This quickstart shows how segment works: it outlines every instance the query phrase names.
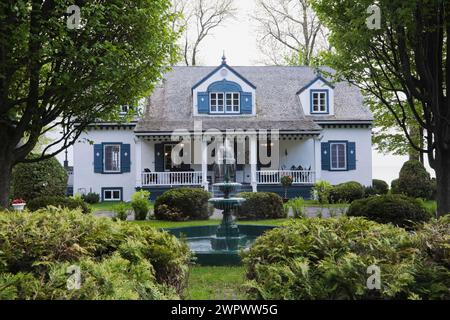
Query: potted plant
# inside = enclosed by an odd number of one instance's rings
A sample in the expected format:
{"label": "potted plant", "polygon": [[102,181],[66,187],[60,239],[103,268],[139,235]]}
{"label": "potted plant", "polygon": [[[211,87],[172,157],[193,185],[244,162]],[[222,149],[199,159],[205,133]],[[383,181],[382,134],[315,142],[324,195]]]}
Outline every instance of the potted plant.
{"label": "potted plant", "polygon": [[12,201],[12,205],[15,211],[23,211],[24,207],[25,207],[26,203],[23,199],[17,198],[19,199],[15,199]]}
{"label": "potted plant", "polygon": [[281,177],[280,181],[282,185],[284,188],[285,192],[283,201],[286,202],[289,200],[287,196],[287,192],[289,187],[291,186],[293,182],[293,178],[292,177],[288,175],[285,175]]}

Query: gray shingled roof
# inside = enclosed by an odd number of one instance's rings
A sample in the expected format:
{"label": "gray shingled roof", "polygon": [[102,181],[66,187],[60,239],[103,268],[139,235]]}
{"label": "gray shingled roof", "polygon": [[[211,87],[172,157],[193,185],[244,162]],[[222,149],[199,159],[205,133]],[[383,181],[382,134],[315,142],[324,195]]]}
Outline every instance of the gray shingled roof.
{"label": "gray shingled roof", "polygon": [[139,132],[150,131],[169,131],[182,128],[193,130],[194,118],[203,120],[203,129],[215,128],[220,130],[231,129],[277,129],[301,131],[315,131],[321,129],[313,120],[331,120],[368,121],[372,120],[372,116],[368,108],[363,105],[363,99],[359,89],[344,82],[335,84],[335,116],[305,116],[299,100],[296,93],[316,78],[314,69],[306,67],[254,66],[252,67],[232,67],[240,74],[256,86],[256,116],[193,116],[192,87],[199,81],[215,69],[215,67],[174,67],[172,71],[166,74],[162,85],[156,88],[147,103],[145,114],[136,127],[135,131]]}

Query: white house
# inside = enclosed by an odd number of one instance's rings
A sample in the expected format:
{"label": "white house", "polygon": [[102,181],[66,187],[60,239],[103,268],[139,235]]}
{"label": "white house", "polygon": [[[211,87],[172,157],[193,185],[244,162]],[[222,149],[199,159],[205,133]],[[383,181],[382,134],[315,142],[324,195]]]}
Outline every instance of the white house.
{"label": "white house", "polygon": [[[314,181],[325,180],[333,184],[349,181],[357,181],[364,185],[372,185],[371,134],[372,116],[357,88],[345,82],[330,83],[310,67],[284,67],[274,66],[230,67],[224,59],[219,67],[174,67],[172,71],[166,74],[162,83],[147,100],[144,115],[130,123],[93,123],[74,147],[74,192],[98,192],[103,200],[129,200],[134,191],[141,188],[150,190],[152,199],[170,188],[185,186],[209,188],[218,178],[213,160],[220,161],[216,142],[220,142],[219,134],[239,129],[225,139],[234,146],[237,163],[235,180],[243,184],[243,190],[282,192],[280,177],[289,174],[295,182],[289,190],[290,196],[300,195],[308,198]],[[176,161],[175,155],[185,160],[180,164]],[[270,162],[260,156],[270,155]]]}

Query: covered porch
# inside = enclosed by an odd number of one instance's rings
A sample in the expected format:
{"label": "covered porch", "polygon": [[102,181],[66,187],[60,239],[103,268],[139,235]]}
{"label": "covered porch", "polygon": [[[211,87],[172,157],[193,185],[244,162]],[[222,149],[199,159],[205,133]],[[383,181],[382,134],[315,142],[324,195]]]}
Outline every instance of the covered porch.
{"label": "covered porch", "polygon": [[[242,184],[245,191],[258,191],[258,186],[262,190],[273,189],[280,185],[281,176],[292,176],[294,186],[312,186],[320,177],[320,142],[318,134],[292,133],[282,133],[274,140],[262,140],[256,135],[250,135],[246,134],[241,143],[244,147],[238,147],[235,141],[230,142],[235,148],[236,172],[233,179]],[[210,191],[212,184],[219,182],[215,166],[207,156],[216,157],[215,151],[204,136],[190,135],[190,142],[182,141],[182,152],[174,146],[180,145],[180,141],[173,141],[171,135],[151,134],[138,136],[136,143],[136,187],[149,189],[162,187],[169,188],[185,186],[200,187]],[[192,161],[185,161],[180,164],[174,164],[172,157],[174,151],[179,155],[189,155]],[[260,158],[260,154],[265,152],[267,157],[271,159],[269,163]],[[265,147],[264,151],[260,151],[261,147]]]}

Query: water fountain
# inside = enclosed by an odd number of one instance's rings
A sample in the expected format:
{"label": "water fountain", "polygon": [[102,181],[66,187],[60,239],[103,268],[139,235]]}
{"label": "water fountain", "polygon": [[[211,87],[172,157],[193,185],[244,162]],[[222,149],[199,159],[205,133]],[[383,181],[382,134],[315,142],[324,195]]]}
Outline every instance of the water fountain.
{"label": "water fountain", "polygon": [[234,197],[229,196],[238,191],[241,185],[240,183],[232,182],[230,180],[230,176],[235,176],[235,160],[229,147],[225,146],[220,149],[219,154],[222,154],[221,160],[216,166],[216,168],[219,172],[219,179],[223,176],[223,182],[215,183],[213,186],[213,190],[218,189],[222,195],[222,197],[213,197],[208,201],[217,209],[222,210],[223,219],[219,227],[218,227],[216,235],[211,238],[211,245],[213,250],[238,250],[246,241],[246,236],[239,233],[239,229],[234,220],[232,214],[245,200],[244,198]]}
{"label": "water fountain", "polygon": [[241,206],[245,199],[234,195],[239,191],[241,184],[231,180],[235,177],[236,169],[235,161],[232,149],[226,145],[219,148],[219,161],[214,165],[217,172],[217,178],[218,182],[213,184],[213,190],[214,196],[208,201],[217,209],[222,210],[222,220],[219,226],[203,226],[172,228],[167,230],[178,237],[186,239],[190,249],[194,252],[197,259],[197,263],[204,265],[231,265],[240,263],[239,251],[248,249],[256,238],[266,231],[274,227],[269,226],[249,225],[237,225],[233,217],[233,213]]}

